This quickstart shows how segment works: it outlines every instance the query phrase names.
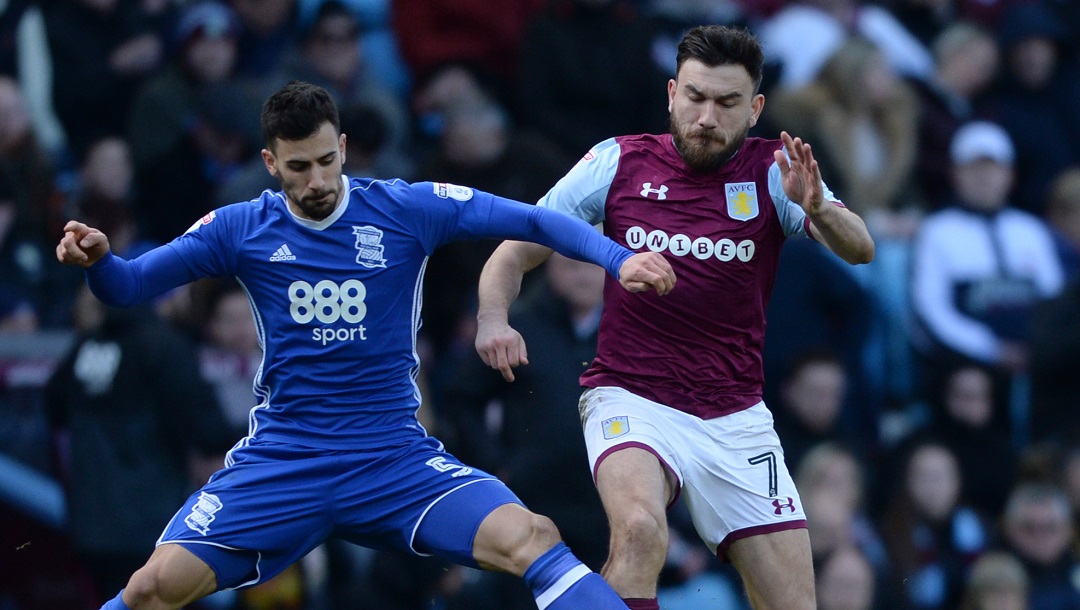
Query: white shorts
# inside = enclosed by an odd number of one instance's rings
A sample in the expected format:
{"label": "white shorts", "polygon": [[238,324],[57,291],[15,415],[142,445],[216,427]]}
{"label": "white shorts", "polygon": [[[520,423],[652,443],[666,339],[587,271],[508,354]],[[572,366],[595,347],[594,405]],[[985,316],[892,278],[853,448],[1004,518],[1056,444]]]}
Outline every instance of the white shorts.
{"label": "white shorts", "polygon": [[677,497],[682,492],[699,535],[719,558],[726,559],[727,549],[734,541],[754,535],[806,527],[806,519],[797,490],[786,466],[778,436],[774,431],[772,415],[762,402],[748,409],[713,419],[705,420],[644,398],[620,388],[602,387],[585,390],[579,404],[590,463],[594,479],[600,462],[613,452],[630,447],[638,447],[653,453],[678,481]]}

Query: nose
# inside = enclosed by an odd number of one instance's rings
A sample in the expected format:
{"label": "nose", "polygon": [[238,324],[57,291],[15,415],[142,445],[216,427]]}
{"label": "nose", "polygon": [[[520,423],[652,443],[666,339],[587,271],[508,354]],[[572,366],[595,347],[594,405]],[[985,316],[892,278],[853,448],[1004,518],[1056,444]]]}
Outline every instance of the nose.
{"label": "nose", "polygon": [[719,123],[717,119],[717,109],[715,103],[711,102],[706,102],[708,103],[701,104],[697,121],[698,126],[704,129],[712,129],[718,126]]}
{"label": "nose", "polygon": [[323,191],[326,183],[322,172],[317,168],[313,168],[308,181],[308,188],[313,191],[319,192]]}

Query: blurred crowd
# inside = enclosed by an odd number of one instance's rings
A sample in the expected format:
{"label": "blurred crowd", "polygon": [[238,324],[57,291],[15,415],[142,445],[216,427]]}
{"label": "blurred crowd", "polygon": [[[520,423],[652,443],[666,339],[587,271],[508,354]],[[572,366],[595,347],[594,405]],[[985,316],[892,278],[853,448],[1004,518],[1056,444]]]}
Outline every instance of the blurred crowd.
{"label": "blurred crowd", "polygon": [[[349,175],[450,182],[533,203],[592,146],[610,136],[668,130],[666,81],[674,75],[676,42],[693,24],[722,23],[747,27],[761,38],[766,55],[765,111],[751,135],[776,138],[782,129],[811,143],[828,186],[870,226],[878,251],[872,264],[848,269],[809,240],[786,244],[768,313],[765,396],[808,513],[821,610],[1080,610],[1080,7],[1072,0],[5,0],[0,1],[0,521],[0,610],[98,608],[145,559],[176,506],[220,464],[225,451],[245,434],[261,352],[244,290],[230,281],[202,281],[133,311],[108,310],[85,291],[81,270],[58,265],[52,252],[67,219],[79,219],[108,233],[113,250],[128,258],[175,238],[210,210],[278,187],[262,165],[259,111],[265,96],[292,79],[326,86],[340,106]],[[509,385],[473,351],[476,279],[495,243],[469,242],[446,246],[429,261],[421,338],[424,425],[464,461],[500,475],[532,509],[552,517],[577,555],[598,571],[607,553],[606,526],[590,477],[577,414],[578,378],[594,354],[603,270],[557,257],[529,277],[512,315],[529,345],[530,364]],[[207,597],[198,609],[532,609],[532,598],[518,580],[419,557],[329,543],[264,586]],[[659,600],[665,609],[747,608],[733,570],[709,554],[677,504]]]}

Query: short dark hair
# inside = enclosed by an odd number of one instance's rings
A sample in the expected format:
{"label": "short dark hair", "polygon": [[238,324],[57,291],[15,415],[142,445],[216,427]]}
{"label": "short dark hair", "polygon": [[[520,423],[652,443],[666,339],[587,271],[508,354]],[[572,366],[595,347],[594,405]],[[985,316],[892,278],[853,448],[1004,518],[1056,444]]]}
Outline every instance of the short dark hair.
{"label": "short dark hair", "polygon": [[683,37],[678,46],[676,66],[676,75],[686,60],[695,59],[710,67],[726,65],[741,65],[746,69],[754,83],[755,93],[762,83],[764,58],[762,48],[759,42],[751,32],[745,28],[715,25],[693,27]]}
{"label": "short dark hair", "polygon": [[265,145],[272,149],[277,140],[297,141],[310,137],[318,131],[325,122],[331,122],[336,132],[340,134],[340,122],[337,108],[330,94],[321,87],[301,81],[292,81],[270,96],[263,105],[261,123]]}

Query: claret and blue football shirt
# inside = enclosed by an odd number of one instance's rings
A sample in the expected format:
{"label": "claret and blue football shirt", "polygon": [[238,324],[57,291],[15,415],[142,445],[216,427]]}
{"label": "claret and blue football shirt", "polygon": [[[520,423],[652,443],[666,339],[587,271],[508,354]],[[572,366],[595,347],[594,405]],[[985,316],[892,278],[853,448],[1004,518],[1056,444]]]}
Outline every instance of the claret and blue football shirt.
{"label": "claret and blue football shirt", "polygon": [[[592,225],[603,222],[605,234],[632,250],[662,252],[671,264],[679,281],[670,293],[661,297],[653,293],[630,295],[608,281],[605,286],[605,308],[599,331],[599,355],[580,379],[585,387],[615,386],[706,419],[748,408],[761,401],[763,381],[762,355],[766,308],[776,276],[781,247],[788,236],[807,236],[808,219],[802,207],[785,195],[774,153],[782,148],[781,141],[749,137],[736,154],[715,172],[701,173],[690,170],[676,149],[671,134],[616,137],[603,141],[591,150],[538,204],[582,218]],[[824,197],[842,205],[827,187],[823,185]]]}

